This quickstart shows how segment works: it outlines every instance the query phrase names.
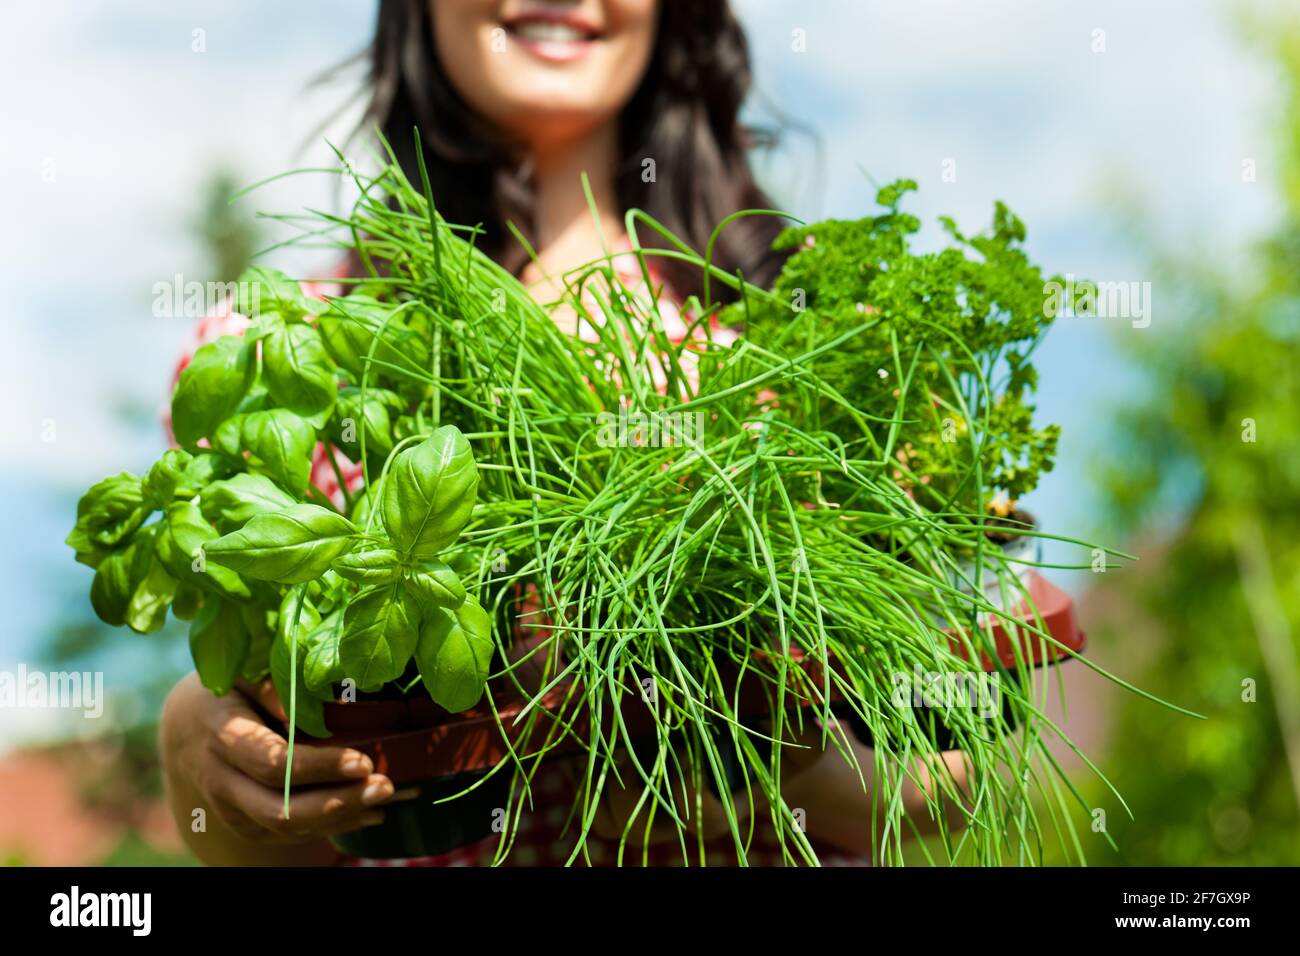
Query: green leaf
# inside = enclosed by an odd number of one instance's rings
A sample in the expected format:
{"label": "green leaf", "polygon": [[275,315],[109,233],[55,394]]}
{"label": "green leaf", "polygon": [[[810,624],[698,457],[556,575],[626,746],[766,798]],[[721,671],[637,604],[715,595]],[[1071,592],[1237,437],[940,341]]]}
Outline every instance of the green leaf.
{"label": "green leaf", "polygon": [[161,628],[165,622],[167,612],[177,588],[177,580],[170,575],[157,558],[155,545],[156,533],[160,526],[156,524],[141,530],[135,542],[131,571],[132,593],[125,614],[125,624],[138,633],[151,633]]}
{"label": "green leaf", "polygon": [[244,455],[243,425],[248,412],[240,412],[221,422],[210,437],[211,444],[223,454],[232,459],[243,460]]}
{"label": "green leaf", "polygon": [[209,453],[192,454],[182,449],[174,448],[166,451],[150,469],[142,483],[142,492],[146,505],[151,509],[162,510],[176,500],[188,500],[197,496],[205,486],[229,472],[228,466],[219,456]]}
{"label": "green leaf", "polygon": [[452,713],[458,713],[473,707],[480,699],[484,691],[494,650],[490,617],[476,601],[471,598],[454,610],[434,609],[427,615],[420,634],[416,654],[416,659],[424,685],[434,701]]}
{"label": "green leaf", "polygon": [[[319,614],[305,598],[303,588],[294,588],[285,595],[279,611],[279,622],[271,648],[270,669],[272,680],[287,714],[292,714],[299,729],[313,736],[322,738],[331,736],[325,724],[322,698],[312,693],[306,684],[304,671],[307,654],[306,638],[320,622]],[[295,659],[296,663],[296,696],[292,692]]]}
{"label": "green leaf", "polygon": [[369,485],[356,497],[351,517],[357,527],[364,530],[367,526],[371,512],[382,500],[385,481],[384,477],[375,477]]}
{"label": "green leaf", "polygon": [[178,620],[191,621],[202,607],[204,595],[200,589],[178,582],[176,593],[172,602],[172,612]]}
{"label": "green leaf", "polygon": [[418,560],[430,559],[455,540],[469,519],[476,500],[478,473],[469,443],[455,426],[442,426],[429,439],[400,453],[394,461],[386,478],[381,504],[381,515],[391,541],[399,552]]}
{"label": "green leaf", "polygon": [[408,599],[400,586],[394,585],[363,592],[344,611],[343,632],[339,646],[339,657],[347,677],[352,678],[361,691],[373,691],[402,675],[414,652],[419,633],[419,609]]}
{"label": "green leaf", "polygon": [[343,631],[343,611],[337,611],[323,620],[308,636],[305,644],[309,647],[304,667],[304,675],[308,688],[319,695],[333,695],[332,685],[348,676],[340,658],[339,646]]}
{"label": "green leaf", "polygon": [[270,396],[264,385],[260,382],[256,382],[241,402],[237,410],[237,415],[264,410],[270,407]]}
{"label": "green leaf", "polygon": [[466,591],[455,571],[443,562],[427,562],[418,568],[404,580],[405,587],[424,612],[439,608],[458,608],[466,599]]}
{"label": "green leaf", "polygon": [[155,558],[155,535],[160,525],[154,524],[140,530],[128,546],[108,553],[100,563],[91,587],[91,604],[99,618],[111,626],[126,625],[141,633],[149,633],[160,628],[165,620],[167,609],[175,593],[177,583]]}
{"label": "green leaf", "polygon": [[402,324],[402,315],[389,320],[396,307],[379,302],[368,296],[355,294],[331,300],[327,309],[320,314],[317,324],[325,346],[333,360],[348,372],[353,380],[359,383],[366,366],[366,359],[374,342],[374,361],[385,365],[372,364],[370,382],[378,375],[397,375],[390,366],[420,374],[425,367],[424,358],[428,352],[428,342]]}
{"label": "green leaf", "polygon": [[142,495],[152,509],[164,509],[172,500],[182,482],[186,467],[194,460],[194,456],[182,449],[168,449],[150,469],[146,474],[142,483]]}
{"label": "green leaf", "polygon": [[271,623],[278,613],[275,609],[253,604],[244,604],[239,607],[244,626],[250,637],[249,647],[243,667],[241,676],[246,680],[253,682],[260,681],[269,674],[271,649],[275,636],[275,631]]}
{"label": "green leaf", "polygon": [[262,352],[264,380],[272,399],[281,406],[307,419],[312,419],[318,427],[326,421],[338,396],[338,375],[316,329],[306,324],[296,323],[277,330],[265,339]]}
{"label": "green leaf", "polygon": [[112,626],[123,626],[133,591],[131,575],[133,561],[137,548],[133,546],[107,554],[99,563],[90,590],[91,605],[96,614],[103,622]]}
{"label": "green leaf", "polygon": [[245,626],[238,606],[228,601],[213,598],[207,602],[192,622],[189,631],[189,639],[191,655],[203,686],[219,697],[229,692],[240,675],[250,647],[250,636]]}
{"label": "green leaf", "polygon": [[327,570],[318,578],[308,583],[308,597],[323,615],[327,616],[346,599],[350,599],[355,590],[332,568]]}
{"label": "green leaf", "polygon": [[309,483],[313,453],[316,445],[316,429],[300,416],[286,409],[276,408],[245,414],[240,422],[240,437],[243,448],[249,451],[253,457],[253,464],[294,494],[303,495]]}
{"label": "green leaf", "polygon": [[295,319],[312,310],[312,304],[303,293],[300,284],[280,271],[260,266],[254,266],[245,270],[238,279],[237,312],[251,318],[270,312],[278,313],[288,319]]}
{"label": "green leaf", "polygon": [[95,483],[78,502],[76,524],[65,541],[77,552],[77,560],[95,568],[109,551],[124,546],[149,515],[150,510],[144,501],[141,481],[136,476],[124,472]]}
{"label": "green leaf", "polygon": [[335,560],[332,568],[345,580],[367,587],[381,586],[393,583],[401,577],[401,569],[397,553],[392,548],[381,548],[367,547],[344,555]]}
{"label": "green leaf", "polygon": [[237,336],[223,336],[197,350],[182,374],[172,399],[172,429],[178,443],[183,446],[194,446],[200,438],[210,437],[220,423],[234,414],[253,381],[256,371],[252,345]]}
{"label": "green leaf", "polygon": [[286,327],[285,319],[277,312],[270,311],[261,313],[254,317],[248,327],[244,329],[243,336],[247,341],[254,342],[261,341]]}
{"label": "green leaf", "polygon": [[203,489],[200,506],[203,514],[207,520],[227,529],[242,527],[248,520],[258,514],[281,511],[296,503],[295,499],[266,476],[242,472],[230,478],[214,482]]}
{"label": "green leaf", "polygon": [[296,504],[282,511],[256,515],[243,528],[212,541],[205,548],[208,560],[222,565],[248,577],[285,584],[296,584],[311,581],[325,572],[336,558],[352,548],[356,529],[346,518],[328,509],[310,504]]}
{"label": "green leaf", "polygon": [[360,387],[348,386],[339,391],[338,398],[330,424],[330,437],[337,446],[355,460],[360,460],[361,440],[364,434],[367,458],[385,459],[395,445],[392,433],[392,420],[406,408],[405,401],[395,392],[375,387],[366,387],[364,403]]}
{"label": "green leaf", "polygon": [[206,559],[205,545],[219,537],[219,533],[203,516],[199,506],[188,500],[167,506],[156,540],[156,551],[161,563],[172,576],[186,585],[202,588],[232,599],[247,600],[251,595],[247,585],[235,572],[216,564],[209,565]]}

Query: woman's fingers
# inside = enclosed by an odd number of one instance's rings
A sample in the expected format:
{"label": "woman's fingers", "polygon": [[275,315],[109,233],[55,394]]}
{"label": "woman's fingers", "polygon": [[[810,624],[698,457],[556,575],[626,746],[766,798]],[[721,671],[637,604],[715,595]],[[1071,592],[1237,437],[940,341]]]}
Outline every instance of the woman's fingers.
{"label": "woman's fingers", "polygon": [[232,772],[215,781],[212,788],[224,812],[225,822],[247,834],[251,830],[283,840],[299,840],[315,836],[328,836],[383,822],[382,806],[394,798],[395,792],[391,782],[383,775],[374,775],[350,785],[311,788],[291,794],[287,816],[282,794],[240,774]]}
{"label": "woman's fingers", "polygon": [[[211,744],[222,761],[262,784],[271,787],[283,786],[288,759],[288,743],[280,734],[265,725],[256,713],[237,695],[231,695],[229,706],[216,713]],[[351,748],[303,744],[295,747],[291,785],[306,785],[363,779],[374,772],[372,761],[364,754]]]}
{"label": "woman's fingers", "polygon": [[277,720],[287,724],[288,718],[270,677],[254,683],[241,679],[236,682],[237,690]]}

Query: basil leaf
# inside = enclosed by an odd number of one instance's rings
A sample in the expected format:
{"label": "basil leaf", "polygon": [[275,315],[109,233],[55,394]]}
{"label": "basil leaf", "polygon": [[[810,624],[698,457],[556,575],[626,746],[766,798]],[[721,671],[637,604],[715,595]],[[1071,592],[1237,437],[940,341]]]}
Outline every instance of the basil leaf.
{"label": "basil leaf", "polygon": [[344,555],[336,559],[332,567],[345,580],[364,586],[370,587],[391,584],[400,578],[401,570],[397,553],[390,548],[365,548]]}
{"label": "basil leaf", "polygon": [[[311,693],[305,681],[304,669],[307,654],[306,637],[320,622],[319,614],[305,597],[303,588],[295,588],[286,594],[279,609],[279,622],[271,648],[270,659],[270,671],[273,682],[287,715],[292,714],[299,729],[315,737],[331,736],[324,722],[323,704],[321,698]],[[296,648],[296,699],[291,693]]]}
{"label": "basil leaf", "polygon": [[224,336],[199,348],[181,375],[172,400],[172,429],[178,443],[183,446],[193,446],[201,438],[210,436],[220,423],[234,414],[253,381],[256,371],[252,345],[237,336]]}
{"label": "basil leaf", "polygon": [[343,611],[338,611],[324,619],[308,636],[306,642],[309,649],[304,666],[304,677],[308,688],[317,694],[333,696],[333,684],[344,679],[347,675],[339,654],[339,646],[343,630]]}
{"label": "basil leaf", "polygon": [[270,394],[260,382],[255,383],[238,407],[237,414],[243,414],[267,409],[270,405]]}
{"label": "basil leaf", "polygon": [[468,441],[455,426],[442,426],[430,438],[400,453],[395,459],[386,478],[381,503],[381,515],[390,539],[399,553],[421,560],[431,558],[454,541],[470,518],[475,502],[479,475]]}
{"label": "basil leaf", "polygon": [[316,429],[309,421],[286,409],[272,408],[234,415],[222,423],[213,433],[212,444],[229,458],[242,459],[246,450],[251,457],[251,466],[265,472],[278,483],[301,495],[309,482],[316,441]]}
{"label": "basil leaf", "polygon": [[355,525],[361,529],[365,529],[369,521],[370,513],[378,503],[382,501],[385,478],[376,476],[373,481],[369,484],[355,500],[351,517]]}
{"label": "basil leaf", "polygon": [[250,637],[248,652],[246,656],[241,675],[244,679],[254,683],[269,675],[271,646],[274,640],[275,633],[270,623],[276,612],[263,606],[243,604],[239,608],[244,626]]}
{"label": "basil leaf", "polygon": [[197,588],[179,582],[172,603],[172,612],[178,620],[191,621],[202,607],[203,601],[203,592]]}
{"label": "basil leaf", "polygon": [[106,478],[92,486],[78,502],[76,524],[65,541],[77,551],[77,560],[92,567],[96,567],[108,551],[124,545],[143,523],[150,513],[150,508],[144,503],[141,480],[125,471],[117,475]]}
{"label": "basil leaf", "polygon": [[308,596],[324,617],[326,616],[346,598],[350,598],[354,591],[332,568],[327,570],[318,578],[308,583]]}
{"label": "basil leaf", "polygon": [[210,436],[211,444],[223,454],[232,459],[242,460],[244,456],[243,439],[243,425],[248,413],[242,412],[236,414],[222,422]]}
{"label": "basil leaf", "polygon": [[194,460],[194,456],[182,449],[168,449],[155,463],[146,474],[142,482],[142,493],[150,508],[161,509],[171,502],[183,479],[186,467]]}
{"label": "basil leaf", "polygon": [[237,312],[251,318],[269,312],[276,312],[289,319],[298,318],[311,310],[311,305],[298,283],[280,271],[260,266],[254,266],[245,270],[238,279]]}
{"label": "basil leaf", "polygon": [[142,483],[142,492],[147,506],[151,509],[164,509],[175,500],[187,500],[196,497],[204,487],[216,479],[229,472],[228,466],[219,456],[208,453],[193,455],[182,449],[174,448],[165,452],[146,474]]}
{"label": "basil leaf", "polygon": [[428,342],[405,327],[400,316],[389,320],[396,307],[379,302],[368,296],[356,294],[331,300],[327,309],[321,312],[317,324],[327,351],[337,364],[348,372],[354,380],[360,383],[373,342],[375,364],[371,365],[372,374],[401,375],[400,369],[409,369],[414,373],[422,374],[429,347]]}
{"label": "basil leaf", "polygon": [[249,413],[241,418],[240,434],[243,447],[253,455],[253,463],[284,487],[299,496],[305,491],[310,479],[312,456],[316,442],[316,432],[312,425],[298,415],[286,409],[277,408]]}
{"label": "basil leaf", "polygon": [[218,538],[219,533],[204,517],[199,507],[191,501],[173,503],[166,510],[156,540],[157,555],[168,572],[180,582],[214,592],[228,598],[246,600],[251,597],[248,587],[238,574],[227,568],[207,562],[205,548],[208,543]]}
{"label": "basil leaf", "polygon": [[99,563],[91,586],[90,595],[92,607],[98,617],[109,626],[123,626],[133,591],[131,573],[136,547],[131,547],[107,554]]}
{"label": "basil leaf", "polygon": [[254,342],[262,340],[286,327],[285,319],[278,312],[267,311],[259,313],[243,331],[243,336],[247,341]]}
{"label": "basil leaf", "polygon": [[322,575],[334,560],[353,546],[354,526],[344,517],[328,509],[310,504],[296,504],[282,511],[256,515],[242,529],[223,536],[207,544],[205,549],[209,562],[215,562],[251,578],[289,584],[308,582]]}
{"label": "basil leaf", "polygon": [[447,565],[441,562],[430,562],[423,565],[405,579],[404,584],[408,592],[419,604],[423,612],[438,608],[458,608],[466,599],[466,591],[457,574]]}
{"label": "basil leaf", "polygon": [[316,329],[297,322],[280,329],[267,337],[262,346],[263,376],[271,397],[277,404],[305,418],[320,417],[315,423],[318,427],[326,421],[338,396],[337,374]]}
{"label": "basil leaf", "polygon": [[360,460],[361,439],[364,434],[367,457],[385,459],[395,445],[392,435],[392,418],[406,408],[406,402],[393,391],[367,386],[363,403],[360,387],[348,386],[339,391],[330,426],[330,437],[337,446],[355,460]]}
{"label": "basil leaf", "polygon": [[452,713],[458,713],[473,707],[480,699],[485,688],[494,649],[490,617],[476,601],[470,598],[454,610],[434,609],[427,616],[421,631],[415,655],[423,683],[434,701]]}
{"label": "basil leaf", "polygon": [[363,592],[343,611],[343,631],[339,645],[339,656],[347,677],[353,678],[361,691],[373,691],[402,675],[415,649],[419,632],[419,609],[408,600],[401,587],[395,585]]}
{"label": "basil leaf", "polygon": [[207,602],[192,622],[189,631],[189,640],[191,655],[201,682],[205,688],[218,696],[228,693],[240,675],[249,650],[250,636],[244,624],[238,606],[229,601],[214,599]]}
{"label": "basil leaf", "polygon": [[160,525],[156,524],[141,530],[134,543],[131,570],[132,592],[125,614],[125,624],[137,633],[151,633],[161,628],[165,622],[167,611],[176,592],[178,582],[166,570],[156,556],[155,541]]}
{"label": "basil leaf", "polygon": [[229,528],[240,527],[257,514],[281,511],[296,503],[294,498],[284,491],[266,476],[242,472],[230,478],[214,482],[203,489],[200,505],[204,517],[215,524]]}

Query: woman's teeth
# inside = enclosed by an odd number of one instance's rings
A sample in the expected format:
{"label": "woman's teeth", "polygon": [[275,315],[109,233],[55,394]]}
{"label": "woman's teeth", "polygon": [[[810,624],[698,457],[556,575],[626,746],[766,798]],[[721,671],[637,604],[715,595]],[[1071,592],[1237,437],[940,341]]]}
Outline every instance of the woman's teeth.
{"label": "woman's teeth", "polygon": [[513,31],[522,39],[539,42],[568,43],[582,42],[588,39],[587,34],[583,31],[571,26],[561,23],[538,21],[534,21],[517,25]]}

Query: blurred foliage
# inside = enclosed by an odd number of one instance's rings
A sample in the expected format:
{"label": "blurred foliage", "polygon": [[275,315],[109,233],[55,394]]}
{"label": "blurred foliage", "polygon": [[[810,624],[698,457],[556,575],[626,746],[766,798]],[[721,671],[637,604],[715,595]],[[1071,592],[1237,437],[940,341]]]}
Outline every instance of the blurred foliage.
{"label": "blurred foliage", "polygon": [[[1242,189],[1263,189],[1274,179],[1282,201],[1275,231],[1253,249],[1245,269],[1225,268],[1220,260],[1181,251],[1152,265],[1162,308],[1150,330],[1127,336],[1130,351],[1151,386],[1146,399],[1118,414],[1105,484],[1111,520],[1130,530],[1161,528],[1141,536],[1133,548],[1147,559],[1105,581],[1121,609],[1119,622],[1094,636],[1120,658],[1143,656],[1139,673],[1126,672],[1138,686],[1206,715],[1205,721],[1183,717],[1132,696],[1122,697],[1113,718],[1111,750],[1100,763],[1133,810],[1131,822],[1111,795],[1097,788],[1091,795],[1107,811],[1108,829],[1120,848],[1119,862],[1138,865],[1293,864],[1300,862],[1300,506],[1300,16],[1285,22],[1252,22],[1251,35],[1276,67],[1281,104],[1272,129],[1277,138],[1276,165],[1259,156],[1259,184],[1243,178]],[[1117,862],[1108,852],[1096,855],[1095,862]]]}
{"label": "blurred foliage", "polygon": [[251,264],[259,236],[259,232],[248,204],[231,202],[240,187],[234,175],[226,171],[220,171],[211,176],[205,188],[204,200],[196,224],[196,229],[205,246],[209,260],[208,269],[210,280],[224,282],[234,280]]}
{"label": "blurred foliage", "polygon": [[133,831],[128,833],[108,857],[100,861],[95,865],[109,867],[197,866],[199,861],[188,852],[172,853],[155,848]]}

